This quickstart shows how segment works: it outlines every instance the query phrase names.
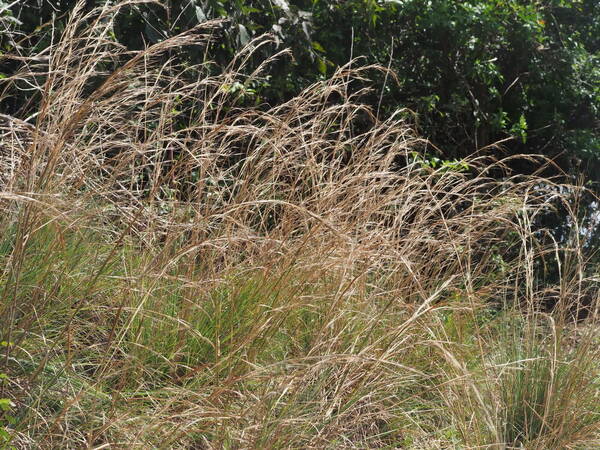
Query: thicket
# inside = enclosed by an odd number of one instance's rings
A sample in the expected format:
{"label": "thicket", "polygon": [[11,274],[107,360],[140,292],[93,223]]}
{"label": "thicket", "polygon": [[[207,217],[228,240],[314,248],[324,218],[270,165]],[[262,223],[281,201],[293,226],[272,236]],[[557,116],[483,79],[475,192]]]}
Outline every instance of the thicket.
{"label": "thicket", "polygon": [[[269,32],[273,37],[273,44],[264,46],[250,59],[254,67],[279,49],[290,48],[294,58],[280,58],[263,78],[243,87],[245,95],[257,103],[266,102],[273,105],[290,98],[314,82],[334,73],[338,67],[355,57],[364,57],[367,62],[391,67],[396,75],[396,79],[378,79],[381,90],[364,100],[386,115],[406,106],[419,114],[419,125],[424,135],[448,155],[463,156],[505,138],[512,137],[504,146],[513,153],[541,153],[554,157],[562,153],[562,168],[578,167],[595,176],[597,167],[600,70],[598,66],[600,43],[600,7],[595,0],[570,1],[478,0],[455,2],[444,0],[377,1],[373,0],[323,1],[294,1],[173,0],[161,2],[133,2],[121,9],[110,37],[133,51],[157,43],[212,19],[225,20],[213,32],[214,44],[203,51],[190,51],[171,56],[197,64],[209,60],[225,68],[237,52],[254,37]],[[75,0],[7,2],[3,8],[3,45],[5,53],[15,50],[22,56],[41,51],[60,35]],[[16,68],[5,59],[2,72],[9,74]],[[106,2],[102,0],[87,0],[86,9]]]}
{"label": "thicket", "polygon": [[[548,177],[549,155],[452,154],[435,160],[429,143],[415,131],[413,114],[388,110],[381,94],[396,76],[388,67],[351,60],[298,92],[293,88],[277,101],[266,101],[271,74],[291,63],[287,51],[273,55],[281,36],[251,36],[229,55],[222,36],[232,23],[209,19],[186,31],[168,28],[172,34],[124,46],[119,34],[144,4],[93,7],[91,1],[73,7],[24,39],[13,27],[3,38],[22,42],[8,51],[0,127],[0,341],[2,348],[0,399],[0,439],[6,448],[532,448],[592,448],[600,444],[597,279],[588,259],[589,232],[581,213],[588,192],[562,176]],[[558,207],[568,226],[560,243],[540,220]],[[14,17],[24,23],[25,14],[45,12],[13,4]],[[539,169],[518,173],[516,161]]]}

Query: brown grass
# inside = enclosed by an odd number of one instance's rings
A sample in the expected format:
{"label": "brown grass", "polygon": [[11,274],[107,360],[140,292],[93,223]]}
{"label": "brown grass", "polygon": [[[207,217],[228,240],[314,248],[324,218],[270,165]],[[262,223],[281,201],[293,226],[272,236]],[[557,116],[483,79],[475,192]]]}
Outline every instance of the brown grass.
{"label": "brown grass", "polygon": [[425,142],[413,133],[405,113],[381,121],[362,103],[370,72],[384,68],[348,66],[284,104],[273,107],[243,106],[244,87],[268,72],[269,60],[250,75],[246,69],[251,54],[270,41],[265,36],[249,44],[225,70],[216,74],[213,66],[184,67],[172,56],[187,46],[204,46],[219,30],[216,21],[138,52],[128,52],[109,38],[116,8],[107,7],[84,17],[79,8],[59,41],[49,49],[47,65],[25,60],[19,75],[4,81],[7,94],[26,79],[35,89],[36,111],[23,111],[20,117],[2,116],[0,219],[0,319],[6,377],[0,396],[15,403],[0,421],[16,448],[512,448],[586,448],[599,442],[597,344],[594,329],[573,343],[573,325],[557,311],[553,317],[535,311],[544,287],[537,266],[560,262],[562,296],[576,299],[587,269],[577,238],[566,249],[546,245],[534,219],[551,207],[551,196],[568,204],[575,189],[536,177],[509,176],[507,161],[481,156],[433,168],[423,152]]}

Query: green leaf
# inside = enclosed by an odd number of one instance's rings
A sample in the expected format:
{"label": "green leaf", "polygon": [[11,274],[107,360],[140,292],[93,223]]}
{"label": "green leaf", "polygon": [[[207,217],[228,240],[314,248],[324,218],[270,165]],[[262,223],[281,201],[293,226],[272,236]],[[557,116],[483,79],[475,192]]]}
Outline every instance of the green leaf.
{"label": "green leaf", "polygon": [[196,6],[195,9],[196,18],[198,22],[198,23],[202,23],[208,20],[207,16],[206,15],[200,6]]}
{"label": "green leaf", "polygon": [[522,130],[527,130],[528,127],[525,116],[522,114],[521,114],[519,122],[519,125]]}
{"label": "green leaf", "polygon": [[327,68],[326,64],[323,58],[317,58],[317,68],[320,74],[321,73],[322,75],[326,75],[327,69]]}
{"label": "green leaf", "polygon": [[312,43],[312,47],[316,50],[320,52],[324,53],[326,52],[322,45],[318,42],[317,41],[313,41]]}
{"label": "green leaf", "polygon": [[247,45],[250,40],[250,36],[245,26],[241,24],[238,25],[239,31],[239,41],[241,46],[243,46]]}
{"label": "green leaf", "polygon": [[11,436],[8,432],[4,427],[0,427],[0,442],[4,442],[5,443],[10,441],[11,440]]}
{"label": "green leaf", "polygon": [[516,135],[520,137],[523,143],[526,143],[527,135],[528,124],[524,115],[525,114],[521,114],[518,122],[514,124],[511,128],[511,134]]}
{"label": "green leaf", "polygon": [[10,411],[15,405],[10,399],[6,398],[0,398],[0,410],[3,411]]}

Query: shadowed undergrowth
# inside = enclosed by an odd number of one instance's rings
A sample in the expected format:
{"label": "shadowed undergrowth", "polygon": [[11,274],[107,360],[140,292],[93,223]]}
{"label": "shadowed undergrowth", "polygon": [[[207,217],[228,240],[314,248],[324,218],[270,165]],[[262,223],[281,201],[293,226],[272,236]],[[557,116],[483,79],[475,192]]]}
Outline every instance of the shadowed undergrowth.
{"label": "shadowed undergrowth", "polygon": [[[383,68],[349,65],[281,106],[243,106],[238,87],[265,75],[269,60],[251,74],[244,67],[251,55],[270,41],[266,36],[249,44],[224,73],[217,73],[209,64],[193,67],[178,64],[172,54],[187,46],[204,46],[218,30],[218,21],[132,54],[108,39],[116,9],[105,8],[86,16],[78,9],[44,65],[24,59],[20,76],[2,81],[9,92],[27,82],[38,107],[17,117],[1,117],[0,314],[3,349],[1,429],[6,445],[22,448],[482,448],[586,448],[599,442],[597,338],[593,301],[585,327],[568,320],[568,312],[577,302],[588,271],[576,231],[570,248],[555,248],[533,224],[556,200],[568,204],[575,189],[534,177],[510,177],[503,162],[481,156],[436,167],[428,162],[424,142],[414,134],[402,113],[382,121],[359,101],[369,90],[368,73]],[[560,300],[552,315],[541,312],[545,285],[539,270],[544,263],[560,265]]]}

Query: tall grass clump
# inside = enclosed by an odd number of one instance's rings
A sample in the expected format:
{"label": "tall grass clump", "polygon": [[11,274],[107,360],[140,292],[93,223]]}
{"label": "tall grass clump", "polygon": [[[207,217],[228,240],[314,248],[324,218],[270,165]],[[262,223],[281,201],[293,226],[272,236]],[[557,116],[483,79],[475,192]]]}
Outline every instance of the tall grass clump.
{"label": "tall grass clump", "polygon": [[112,21],[119,7],[107,5],[86,15],[80,3],[64,31],[42,58],[23,59],[19,74],[3,81],[4,94],[28,86],[36,109],[1,117],[0,322],[3,367],[0,426],[5,445],[20,448],[295,448],[374,447],[439,448],[479,446],[549,448],[573,448],[598,443],[598,345],[593,345],[595,312],[588,315],[586,330],[538,307],[544,285],[536,268],[546,260],[561,267],[560,291],[583,284],[586,265],[576,240],[567,250],[546,245],[543,232],[531,224],[557,200],[567,201],[571,189],[537,177],[510,176],[506,161],[481,156],[432,168],[423,141],[414,134],[403,112],[383,121],[362,103],[370,73],[381,68],[349,65],[280,106],[245,106],[239,89],[264,76],[271,59],[250,70],[258,49],[272,44],[267,36],[251,42],[221,71],[208,62],[194,67],[178,62],[177,54],[190,47],[204,47],[219,35],[219,22],[212,22],[139,51],[129,52],[111,39]]}

